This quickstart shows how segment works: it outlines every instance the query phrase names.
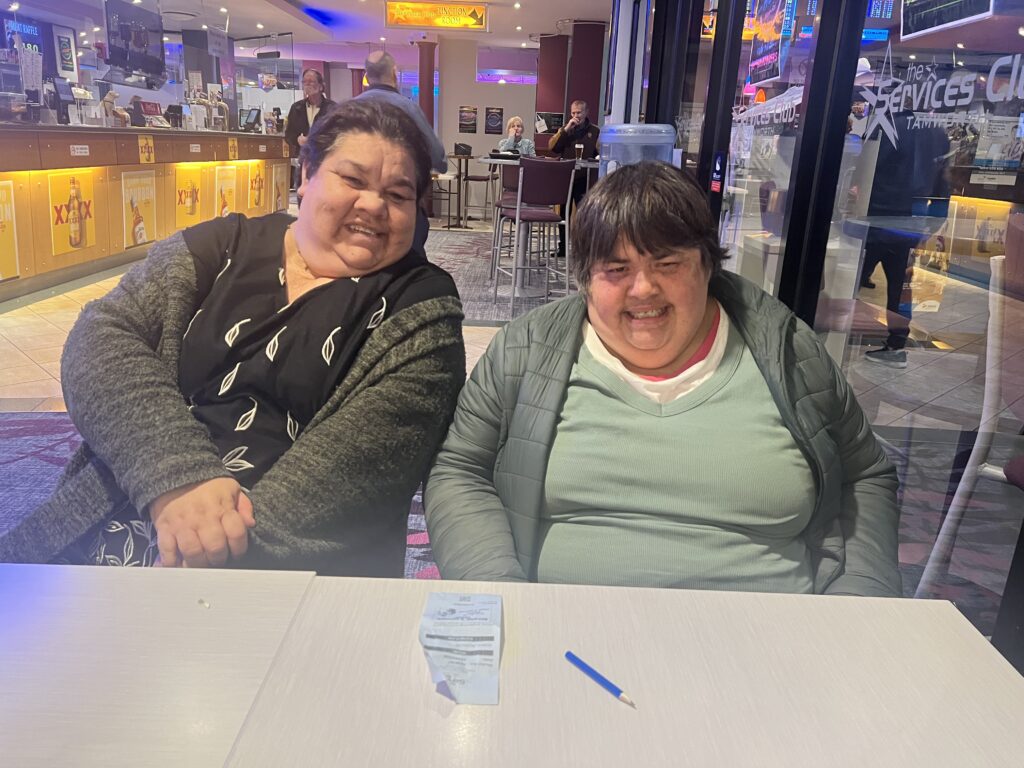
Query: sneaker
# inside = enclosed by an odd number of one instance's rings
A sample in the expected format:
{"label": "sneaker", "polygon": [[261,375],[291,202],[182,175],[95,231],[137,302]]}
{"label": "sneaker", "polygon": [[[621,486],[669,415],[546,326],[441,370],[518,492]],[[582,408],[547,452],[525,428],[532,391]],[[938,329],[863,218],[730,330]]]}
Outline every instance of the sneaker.
{"label": "sneaker", "polygon": [[866,278],[861,281],[860,285],[865,288],[872,289],[876,289],[876,284],[871,280]]}
{"label": "sneaker", "polygon": [[903,349],[894,349],[887,346],[880,349],[867,351],[865,354],[867,360],[894,368],[903,369],[907,367],[907,352]]}

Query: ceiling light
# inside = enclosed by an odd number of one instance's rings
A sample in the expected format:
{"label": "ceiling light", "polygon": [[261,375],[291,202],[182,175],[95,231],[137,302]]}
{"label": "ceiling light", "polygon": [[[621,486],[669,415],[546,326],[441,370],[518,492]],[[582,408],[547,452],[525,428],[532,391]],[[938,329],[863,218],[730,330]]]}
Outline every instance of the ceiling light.
{"label": "ceiling light", "polygon": [[527,44],[528,43],[525,42],[521,43],[521,47],[525,48],[526,46],[527,48]]}
{"label": "ceiling light", "polygon": [[965,44],[961,42],[956,42],[956,47],[961,50],[965,49]]}
{"label": "ceiling light", "polygon": [[228,10],[226,7],[220,7],[220,12],[225,14],[229,11]]}
{"label": "ceiling light", "polygon": [[82,51],[78,51],[76,55],[78,56],[76,57],[80,57],[84,54],[83,53]]}
{"label": "ceiling light", "polygon": [[82,31],[80,32],[79,33],[79,37],[84,37],[86,36],[86,32]]}
{"label": "ceiling light", "polygon": [[962,60],[960,60],[956,62],[957,64],[957,66],[964,66],[964,61]]}
{"label": "ceiling light", "polygon": [[264,27],[265,26],[261,23],[257,23],[256,25],[257,29],[263,29]]}
{"label": "ceiling light", "polygon": [[519,2],[515,2],[513,6],[517,10],[521,8],[521,3]]}
{"label": "ceiling light", "polygon": [[164,42],[169,42],[170,40],[171,39],[167,36],[163,36],[163,38],[162,38]]}
{"label": "ceiling light", "polygon": [[142,0],[132,0],[133,2],[133,4],[141,4]]}
{"label": "ceiling light", "polygon": [[506,80],[504,78],[500,78],[497,83],[503,85],[506,84]]}
{"label": "ceiling light", "polygon": [[93,33],[102,31],[101,30],[101,28],[97,26],[96,26],[92,28]]}
{"label": "ceiling light", "polygon": [[385,42],[386,41],[386,37],[382,36],[379,38],[381,42]]}
{"label": "ceiling light", "polygon": [[208,29],[208,25],[204,24],[202,24],[201,27],[201,29],[206,30]]}
{"label": "ceiling light", "polygon": [[522,31],[522,27],[521,25],[517,25],[515,28],[516,31]]}
{"label": "ceiling light", "polygon": [[20,8],[20,4],[17,2],[11,2],[8,9],[11,13],[16,11]]}
{"label": "ceiling light", "polygon": [[916,54],[910,54],[909,57],[910,60],[916,60],[917,57]]}
{"label": "ceiling light", "polygon": [[[1018,26],[1018,34],[1023,37],[1024,37],[1024,26],[1020,26],[1019,28]],[[13,4],[17,6],[17,3]]]}

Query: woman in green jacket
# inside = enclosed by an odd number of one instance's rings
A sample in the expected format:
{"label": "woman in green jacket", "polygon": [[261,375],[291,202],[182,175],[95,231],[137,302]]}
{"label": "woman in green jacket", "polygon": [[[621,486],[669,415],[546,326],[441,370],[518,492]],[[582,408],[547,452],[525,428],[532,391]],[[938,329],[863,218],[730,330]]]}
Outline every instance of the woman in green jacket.
{"label": "woman in green jacket", "polygon": [[898,596],[896,475],[844,379],[813,332],[780,303],[740,277],[720,270],[724,254],[703,192],[687,174],[669,165],[650,162],[625,167],[604,178],[587,196],[572,227],[573,268],[582,292],[514,321],[497,334],[461,394],[455,418],[429,478],[425,497],[429,534],[443,578],[511,580],[709,589]]}

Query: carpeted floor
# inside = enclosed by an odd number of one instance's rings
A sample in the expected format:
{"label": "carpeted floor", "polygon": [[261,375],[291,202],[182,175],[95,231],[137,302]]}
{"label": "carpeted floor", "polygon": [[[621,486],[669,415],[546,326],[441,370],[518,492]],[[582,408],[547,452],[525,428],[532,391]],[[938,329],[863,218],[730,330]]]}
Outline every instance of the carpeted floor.
{"label": "carpeted floor", "polygon": [[[962,525],[948,575],[939,587],[939,596],[952,601],[983,634],[991,634],[1009,564],[1024,515],[1021,492],[1009,486],[982,480],[976,487],[969,511]],[[879,427],[877,431],[888,441],[901,478],[900,566],[906,596],[913,596],[945,508],[959,478],[952,471],[956,454],[969,449],[969,441],[963,433],[935,430],[915,430],[911,436],[906,430]],[[63,467],[80,440],[66,413],[1,413],[0,422],[0,537],[47,497],[56,484]],[[438,579],[425,524],[420,494],[411,502],[405,569],[405,578]],[[1024,451],[1024,437],[998,435],[989,456],[997,465]]]}

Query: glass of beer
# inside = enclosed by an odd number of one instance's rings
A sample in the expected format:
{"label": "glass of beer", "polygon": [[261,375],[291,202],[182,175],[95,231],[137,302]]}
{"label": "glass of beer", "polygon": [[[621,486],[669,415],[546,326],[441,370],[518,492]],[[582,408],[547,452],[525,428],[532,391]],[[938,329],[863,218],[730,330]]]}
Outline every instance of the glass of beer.
{"label": "glass of beer", "polygon": [[583,155],[584,144],[580,143],[576,143],[574,147],[575,151],[575,160],[581,160]]}

